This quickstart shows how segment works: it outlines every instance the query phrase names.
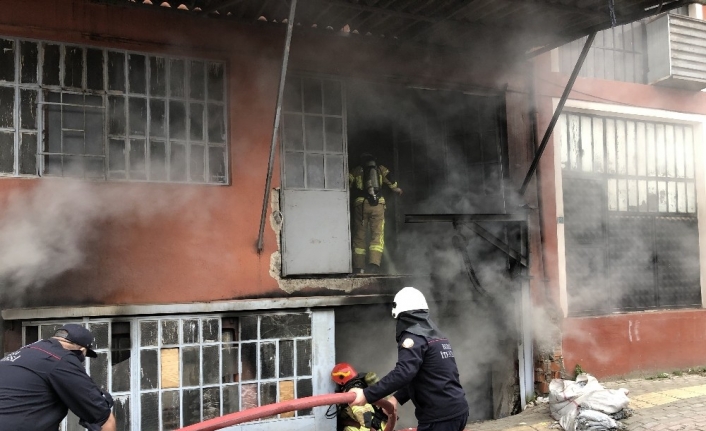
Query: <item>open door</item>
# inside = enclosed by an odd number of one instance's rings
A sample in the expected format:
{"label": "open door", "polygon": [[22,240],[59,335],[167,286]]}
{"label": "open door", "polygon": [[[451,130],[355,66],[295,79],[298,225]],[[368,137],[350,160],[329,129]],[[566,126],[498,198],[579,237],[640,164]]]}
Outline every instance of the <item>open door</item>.
{"label": "open door", "polygon": [[341,81],[312,77],[293,76],[286,82],[281,131],[282,153],[282,200],[281,205],[283,217],[282,240],[282,275],[351,273],[351,265],[347,163],[346,125],[344,88]]}

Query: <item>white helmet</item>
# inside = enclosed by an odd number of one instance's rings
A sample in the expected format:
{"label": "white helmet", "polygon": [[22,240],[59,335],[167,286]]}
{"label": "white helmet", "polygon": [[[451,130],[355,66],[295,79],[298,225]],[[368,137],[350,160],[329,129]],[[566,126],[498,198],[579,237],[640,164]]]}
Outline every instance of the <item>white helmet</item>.
{"label": "white helmet", "polygon": [[394,299],[392,311],[392,317],[396,319],[400,313],[413,310],[428,310],[428,306],[425,298],[422,292],[413,287],[405,287],[396,294]]}

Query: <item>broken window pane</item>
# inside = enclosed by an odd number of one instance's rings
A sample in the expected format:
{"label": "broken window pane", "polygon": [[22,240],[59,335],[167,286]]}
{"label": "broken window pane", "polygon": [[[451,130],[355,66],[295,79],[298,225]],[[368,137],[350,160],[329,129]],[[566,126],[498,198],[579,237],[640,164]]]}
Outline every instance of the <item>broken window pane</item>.
{"label": "broken window pane", "polygon": [[61,156],[44,156],[44,174],[49,175],[62,175],[62,160]]}
{"label": "broken window pane", "polygon": [[125,98],[121,96],[109,96],[108,105],[109,103],[109,109],[108,113],[109,117],[109,126],[108,133],[112,135],[124,135],[126,130],[125,103]]}
{"label": "broken window pane", "polygon": [[[130,389],[130,370],[129,349],[128,351],[128,355],[124,356],[114,356],[112,364],[112,391],[116,392],[129,391]],[[119,362],[114,359],[119,359]]]}
{"label": "broken window pane", "polygon": [[130,97],[128,103],[129,127],[129,131],[130,135],[135,135],[144,136],[146,133],[147,111],[147,103],[146,99],[133,97]]}
{"label": "broken window pane", "polygon": [[64,74],[64,86],[66,87],[83,88],[83,49],[78,47],[73,47],[67,46],[65,49]]}
{"label": "broken window pane", "polygon": [[226,137],[223,105],[208,104],[208,141],[214,143],[224,143]]}
{"label": "broken window pane", "polygon": [[156,321],[140,321],[140,346],[156,346],[158,337],[158,327]]}
{"label": "broken window pane", "polygon": [[130,401],[129,403],[130,398],[126,395],[127,396],[114,397],[114,404],[113,411],[116,421],[116,431],[131,431],[131,422]]}
{"label": "broken window pane", "polygon": [[159,394],[158,392],[153,392],[151,393],[142,393],[140,398],[141,412],[141,422],[140,431],[160,431],[159,422],[159,402],[158,398]]}
{"label": "broken window pane", "polygon": [[323,82],[324,92],[324,113],[328,115],[341,115],[342,111],[342,94],[341,83],[337,81],[329,81],[327,80]]}
{"label": "broken window pane", "polygon": [[302,88],[304,99],[304,112],[309,113],[315,113],[322,114],[322,88],[321,81],[317,79],[305,78],[302,81]]}
{"label": "broken window pane", "polygon": [[171,430],[180,428],[180,399],[178,391],[164,391],[162,394],[162,429]]}
{"label": "broken window pane", "polygon": [[25,83],[37,83],[38,69],[38,44],[34,42],[22,41],[20,44],[20,82]]}
{"label": "broken window pane", "polygon": [[179,343],[179,320],[161,320],[162,338],[162,345],[175,344]]}
{"label": "broken window pane", "polygon": [[306,187],[309,189],[323,189],[325,184],[324,181],[324,156],[321,154],[307,154],[306,159],[306,168],[307,178]]}
{"label": "broken window pane", "polygon": [[88,48],[86,52],[86,72],[87,88],[94,90],[104,90],[103,77],[103,66],[104,62],[103,51],[98,49],[92,49]]}
{"label": "broken window pane", "polygon": [[146,156],[145,139],[130,139],[130,151],[129,158],[130,178],[133,179],[139,179],[143,180],[146,179],[146,167],[145,158]]}
{"label": "broken window pane", "polygon": [[22,174],[37,175],[37,161],[36,157],[37,151],[37,135],[32,133],[22,133],[21,135],[19,164],[19,173]]}
{"label": "broken window pane", "polygon": [[345,173],[343,156],[333,155],[326,155],[326,180],[325,184],[327,189],[341,190],[345,190]]}
{"label": "broken window pane", "polygon": [[260,386],[261,391],[260,395],[261,399],[260,405],[266,405],[273,404],[277,402],[277,392],[278,387],[276,382],[270,382],[266,383],[261,383],[261,388]]}
{"label": "broken window pane", "polygon": [[142,55],[130,54],[128,57],[128,71],[129,91],[132,93],[146,94],[146,57]]}
{"label": "broken window pane", "polygon": [[97,352],[97,358],[90,358],[90,376],[101,389],[108,390],[108,354],[104,352]]}
{"label": "broken window pane", "polygon": [[258,316],[245,316],[240,319],[240,324],[241,340],[253,340],[258,338],[257,326],[258,322]]}
{"label": "broken window pane", "polygon": [[324,149],[323,134],[323,117],[315,116],[305,116],[306,145],[306,151],[321,151]]}
{"label": "broken window pane", "polygon": [[0,80],[4,81],[15,82],[15,40],[0,39]]}
{"label": "broken window pane", "polygon": [[307,339],[305,340],[297,340],[296,345],[297,375],[302,376],[311,375],[311,339]]}
{"label": "broken window pane", "polygon": [[140,378],[141,382],[140,387],[142,389],[154,389],[158,388],[159,381],[158,380],[158,350],[140,350]]}
{"label": "broken window pane", "polygon": [[286,152],[284,157],[285,161],[285,187],[290,188],[304,188],[304,154],[300,153]]}
{"label": "broken window pane", "polygon": [[109,172],[111,173],[111,177],[116,178],[125,178],[126,161],[125,156],[125,141],[122,139],[109,139]]}
{"label": "broken window pane", "polygon": [[[297,381],[297,393],[296,397],[301,398],[308,397],[313,395],[312,384],[312,379],[303,379]],[[312,414],[312,409],[301,410],[297,411],[297,416],[303,416]]]}
{"label": "broken window pane", "polygon": [[223,415],[234,413],[239,411],[239,397],[238,384],[234,385],[223,386]]}
{"label": "broken window pane", "polygon": [[220,333],[219,328],[219,319],[205,319],[201,321],[202,329],[202,341],[206,343],[207,342],[215,342],[219,341],[218,333]]}
{"label": "broken window pane", "polygon": [[201,403],[202,399],[199,389],[183,390],[183,400],[182,404],[183,414],[183,425],[185,426],[197,423],[201,421]]}
{"label": "broken window pane", "polygon": [[224,147],[209,147],[209,167],[210,173],[209,178],[209,182],[218,183],[226,183],[226,165],[225,156],[226,152]]}
{"label": "broken window pane", "polygon": [[170,95],[173,97],[185,97],[185,65],[183,60],[172,59],[170,62]]}
{"label": "broken window pane", "polygon": [[211,419],[220,416],[220,391],[218,387],[213,388],[203,388],[203,420]]}
{"label": "broken window pane", "polygon": [[39,340],[39,330],[38,326],[33,325],[29,325],[24,327],[25,331],[25,345],[28,344],[35,342]]}
{"label": "broken window pane", "polygon": [[104,125],[104,121],[103,110],[100,109],[86,108],[84,113],[85,117],[85,140],[86,154],[95,155],[104,155],[104,133],[103,129]]}
{"label": "broken window pane", "polygon": [[150,57],[150,94],[153,96],[166,96],[166,61],[164,58],[154,57]]}
{"label": "broken window pane", "polygon": [[294,340],[280,340],[279,343],[279,377],[292,377],[294,374]]}
{"label": "broken window pane", "polygon": [[192,103],[189,107],[190,111],[189,115],[190,125],[190,139],[199,141],[203,140],[203,122],[204,106],[200,104],[196,104]]}
{"label": "broken window pane", "polygon": [[336,152],[340,153],[343,152],[343,144],[342,121],[340,118],[325,117],[325,129],[326,151],[331,152]]}
{"label": "broken window pane", "polygon": [[37,130],[37,90],[20,89],[20,124],[22,129]]}
{"label": "broken window pane", "polygon": [[150,108],[150,135],[154,137],[165,137],[165,118],[166,114],[165,101],[152,99],[149,104]]}
{"label": "broken window pane", "polygon": [[238,349],[237,345],[232,345],[224,344],[222,348],[222,383],[231,383],[239,381],[239,372],[238,370],[239,366]]}
{"label": "broken window pane", "polygon": [[256,382],[252,384],[245,384],[241,385],[242,409],[244,410],[258,406],[258,386]]}
{"label": "broken window pane", "polygon": [[15,150],[14,139],[14,133],[10,132],[0,132],[0,172],[5,173],[14,173],[14,154]]}
{"label": "broken window pane", "polygon": [[285,86],[283,102],[283,110],[291,112],[302,112],[301,89],[301,79],[298,77],[291,77],[287,79]]}
{"label": "broken window pane", "polygon": [[210,100],[220,101],[223,100],[224,86],[224,65],[219,63],[209,63],[208,68],[208,96]]}
{"label": "broken window pane", "polygon": [[149,159],[150,163],[150,180],[164,181],[167,180],[166,153],[165,142],[150,140],[150,155]]}
{"label": "broken window pane", "polygon": [[108,52],[108,89],[125,92],[125,54],[118,52]]}
{"label": "broken window pane", "polygon": [[261,339],[285,338],[296,337],[306,337],[311,335],[311,327],[309,314],[303,313],[298,313],[294,314],[277,314],[263,315],[261,318]]}
{"label": "broken window pane", "polygon": [[45,44],[43,52],[42,77],[42,84],[47,85],[60,85],[60,46],[52,44]]}
{"label": "broken window pane", "polygon": [[242,371],[241,375],[243,380],[256,380],[257,358],[257,343],[242,343],[241,346],[241,361]]}
{"label": "broken window pane", "polygon": [[199,320],[197,319],[182,320],[183,343],[187,344],[198,343],[199,341]]}
{"label": "broken window pane", "polygon": [[219,370],[220,370],[219,363],[219,346],[203,346],[203,384],[218,384],[220,375]]}
{"label": "broken window pane", "polygon": [[170,101],[169,106],[169,131],[171,139],[186,139],[186,111],[185,104],[182,102]]}
{"label": "broken window pane", "polygon": [[200,372],[201,368],[200,359],[200,350],[198,346],[192,346],[182,348],[183,359],[181,367],[182,371],[182,386],[199,386],[200,382]]}
{"label": "broken window pane", "polygon": [[190,180],[197,182],[204,182],[205,164],[205,158],[204,154],[205,150],[205,147],[201,145],[191,145],[190,149],[191,151],[190,174]]}
{"label": "broken window pane", "polygon": [[275,343],[262,343],[260,346],[260,378],[264,379],[275,378],[275,370],[276,348]]}
{"label": "broken window pane", "polygon": [[12,87],[4,87],[0,86],[0,128],[14,128],[13,113],[14,115],[14,107],[15,89]]}
{"label": "broken window pane", "polygon": [[171,144],[170,167],[170,180],[175,181],[186,181],[186,152],[185,145],[172,142]]}
{"label": "broken window pane", "polygon": [[204,63],[199,61],[192,61],[190,64],[191,71],[190,80],[190,98],[195,99],[203,100],[205,96],[205,78]]}

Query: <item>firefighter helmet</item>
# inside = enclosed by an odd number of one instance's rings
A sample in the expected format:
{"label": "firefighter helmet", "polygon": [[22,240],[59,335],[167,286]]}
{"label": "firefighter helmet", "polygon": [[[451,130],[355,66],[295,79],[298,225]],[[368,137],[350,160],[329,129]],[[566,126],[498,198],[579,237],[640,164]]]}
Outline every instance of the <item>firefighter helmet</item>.
{"label": "firefighter helmet", "polygon": [[392,317],[396,319],[400,313],[413,310],[428,310],[428,306],[425,298],[422,292],[412,287],[404,287],[395,295],[392,312]]}
{"label": "firefighter helmet", "polygon": [[332,379],[336,384],[340,385],[344,385],[357,376],[358,374],[354,368],[348,363],[343,362],[335,365],[331,372]]}

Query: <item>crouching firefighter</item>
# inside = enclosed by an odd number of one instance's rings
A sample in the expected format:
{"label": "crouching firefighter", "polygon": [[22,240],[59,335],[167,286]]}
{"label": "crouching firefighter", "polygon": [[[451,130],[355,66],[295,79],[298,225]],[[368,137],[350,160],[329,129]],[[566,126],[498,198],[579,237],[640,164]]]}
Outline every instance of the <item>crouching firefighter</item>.
{"label": "crouching firefighter", "polygon": [[[332,413],[330,407],[327,417],[332,418],[337,416],[337,431],[382,431],[386,425],[387,415],[377,406],[370,404],[352,407],[347,404],[335,405],[336,411]],[[359,388],[363,389],[374,384],[379,380],[374,372],[364,373],[358,374],[354,368],[348,363],[338,363],[332,370],[331,375],[332,379],[336,384],[336,393],[347,392],[352,388]]]}
{"label": "crouching firefighter", "polygon": [[[353,250],[353,273],[365,273],[366,259],[366,253],[370,272],[374,273],[378,272],[384,248],[384,219],[386,205],[385,198],[381,195],[384,184],[395,193],[401,195],[402,191],[393,179],[388,168],[382,165],[378,165],[374,156],[368,153],[363,153],[360,157],[360,164],[350,172],[349,179],[353,201],[353,230],[352,244]],[[368,231],[370,229],[370,242],[366,249],[366,242]]]}

